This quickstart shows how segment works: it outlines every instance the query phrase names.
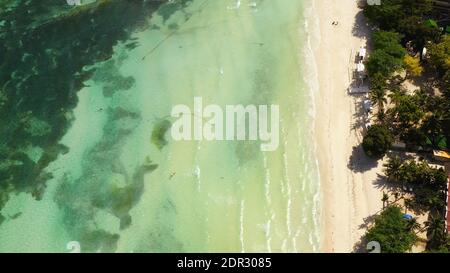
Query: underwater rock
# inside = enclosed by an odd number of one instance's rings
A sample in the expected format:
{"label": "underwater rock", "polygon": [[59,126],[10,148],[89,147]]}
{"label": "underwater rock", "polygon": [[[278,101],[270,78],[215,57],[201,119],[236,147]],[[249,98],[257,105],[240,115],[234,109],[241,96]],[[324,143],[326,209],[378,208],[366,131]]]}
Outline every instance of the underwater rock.
{"label": "underwater rock", "polygon": [[166,120],[161,120],[154,125],[151,136],[151,141],[160,151],[165,145],[169,142],[165,139],[165,135],[172,125],[170,121]]}

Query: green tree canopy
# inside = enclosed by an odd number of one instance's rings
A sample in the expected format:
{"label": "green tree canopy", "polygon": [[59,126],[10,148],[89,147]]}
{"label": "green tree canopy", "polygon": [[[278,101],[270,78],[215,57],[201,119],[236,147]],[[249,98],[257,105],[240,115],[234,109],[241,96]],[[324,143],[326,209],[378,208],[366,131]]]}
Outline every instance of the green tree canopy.
{"label": "green tree canopy", "polygon": [[414,160],[409,160],[403,161],[397,157],[393,157],[388,160],[386,164],[384,164],[384,172],[387,178],[387,181],[391,183],[399,183],[413,188],[413,195],[412,204],[419,208],[428,210],[433,209],[441,209],[445,204],[445,191],[447,184],[447,178],[445,172],[442,168],[436,168],[432,167],[425,162],[417,162]]}
{"label": "green tree canopy", "polygon": [[374,50],[367,60],[366,67],[370,76],[374,74],[379,73],[386,77],[391,75],[394,72],[399,69],[403,66],[403,58],[398,58],[388,54],[383,50],[377,49],[379,50]]}
{"label": "green tree canopy", "polygon": [[400,43],[402,36],[398,33],[394,32],[382,31],[376,31],[373,36],[374,46],[375,50],[369,57],[367,63],[367,69],[370,75],[378,73],[386,77],[403,66],[403,59],[406,54],[406,50],[405,50]]}
{"label": "green tree canopy", "polygon": [[410,16],[400,20],[399,25],[397,29],[400,33],[404,34],[404,41],[413,41],[413,46],[419,50],[421,50],[425,45],[427,41],[434,41],[439,38],[440,32],[439,28],[433,27],[428,26],[426,21],[424,17],[420,16]]}
{"label": "green tree canopy", "polygon": [[372,24],[386,31],[393,31],[401,33],[405,35],[403,42],[411,41],[420,50],[424,46],[425,42],[430,40],[432,41],[437,37],[439,37],[439,29],[428,27],[425,22],[432,10],[433,4],[431,0],[383,0],[381,5],[367,5],[364,10],[364,14]]}
{"label": "green tree canopy", "polygon": [[396,32],[381,31],[377,31],[373,33],[373,38],[374,48],[376,49],[380,49],[392,56],[395,57],[399,58],[403,58],[406,53],[406,50],[402,47],[401,43],[402,35]]}
{"label": "green tree canopy", "polygon": [[363,141],[362,146],[365,152],[369,157],[378,158],[383,156],[391,146],[393,139],[392,135],[387,127],[383,125],[376,124],[370,127],[367,133],[364,137]]}
{"label": "green tree canopy", "polygon": [[429,48],[429,54],[430,62],[441,74],[442,75],[446,74],[450,69],[450,35],[445,35],[440,43],[434,44],[432,44]]}
{"label": "green tree canopy", "polygon": [[384,112],[384,105],[387,101],[386,97],[387,83],[386,77],[384,76],[380,73],[374,73],[370,79],[370,98],[373,105],[377,105],[378,107],[378,111],[379,115]]}
{"label": "green tree canopy", "polygon": [[429,239],[427,246],[427,250],[434,252],[449,252],[450,248],[450,241],[448,237],[445,232],[445,226],[446,224],[443,216],[438,213],[434,215],[430,215],[429,219],[424,223],[427,228],[427,235]]}
{"label": "green tree canopy", "polygon": [[423,118],[424,114],[419,103],[418,97],[414,96],[406,95],[401,95],[396,99],[394,108],[391,109],[391,113],[395,121],[398,122],[403,129],[408,129],[418,124],[421,119]]}
{"label": "green tree canopy", "polygon": [[408,221],[403,218],[403,214],[399,206],[388,206],[381,214],[376,217],[374,226],[369,229],[365,237],[367,241],[375,241],[380,243],[382,253],[403,253],[410,250],[417,240],[417,237]]}
{"label": "green tree canopy", "polygon": [[422,75],[423,71],[423,67],[421,66],[419,57],[413,57],[409,55],[405,55],[404,60],[405,66],[408,73],[410,75],[414,77],[417,77]]}
{"label": "green tree canopy", "polygon": [[401,25],[400,23],[402,19],[413,16],[422,16],[430,13],[432,9],[433,5],[431,0],[383,0],[381,5],[367,5],[364,10],[364,13],[371,23],[375,25],[384,30],[397,30]]}

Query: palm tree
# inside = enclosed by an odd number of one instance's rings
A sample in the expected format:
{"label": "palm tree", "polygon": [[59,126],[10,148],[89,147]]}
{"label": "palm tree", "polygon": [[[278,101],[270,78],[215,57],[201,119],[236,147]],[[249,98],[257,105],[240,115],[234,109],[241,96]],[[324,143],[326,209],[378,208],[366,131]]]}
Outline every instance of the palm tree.
{"label": "palm tree", "polygon": [[389,204],[389,197],[387,193],[385,192],[383,192],[383,196],[381,200],[383,203],[383,210],[384,210],[386,206],[385,207],[386,202],[388,206]]}
{"label": "palm tree", "polygon": [[446,237],[445,236],[445,221],[443,217],[439,214],[435,215],[430,215],[430,216],[429,220],[424,223],[427,228],[427,234],[429,238],[430,249],[431,248],[436,248],[444,242],[445,242]]}
{"label": "palm tree", "polygon": [[386,89],[379,87],[375,88],[373,88],[370,93],[370,99],[372,103],[374,106],[378,106],[378,117],[383,117],[384,110],[384,106],[387,102],[386,93]]}
{"label": "palm tree", "polygon": [[409,220],[407,226],[410,231],[416,231],[416,229],[419,233],[421,230],[421,225],[418,223],[416,218],[413,218]]}
{"label": "palm tree", "polygon": [[444,114],[436,109],[437,110],[433,112],[433,114],[429,116],[425,119],[421,128],[426,134],[430,139],[431,142],[434,147],[437,147],[438,145],[443,131],[442,122],[444,120],[443,116]]}
{"label": "palm tree", "polygon": [[387,177],[389,182],[396,182],[396,183],[400,181],[402,177],[402,165],[403,163],[401,159],[397,156],[393,157],[391,157],[387,160],[389,161],[382,166],[385,167],[385,174]]}
{"label": "palm tree", "polygon": [[424,89],[420,89],[415,91],[413,97],[417,105],[418,105],[422,108],[426,109],[429,104],[430,106],[431,101],[430,100],[430,96],[427,91],[424,90]]}
{"label": "palm tree", "polygon": [[370,99],[373,105],[377,105],[378,107],[378,115],[379,117],[383,117],[382,113],[384,113],[384,106],[387,101],[386,97],[387,81],[386,77],[384,76],[380,73],[376,73],[370,77],[370,88],[371,90],[370,95]]}
{"label": "palm tree", "polygon": [[408,208],[409,208],[411,207],[413,202],[412,201],[411,199],[405,199],[404,201],[405,213],[406,215]]}
{"label": "palm tree", "polygon": [[399,192],[395,191],[397,192],[394,192],[394,196],[395,200],[394,202],[397,202],[399,199]]}
{"label": "palm tree", "polygon": [[399,88],[391,90],[391,94],[389,94],[389,98],[392,100],[390,101],[396,105],[401,102],[402,97],[404,96],[406,92],[402,89],[397,89]]}

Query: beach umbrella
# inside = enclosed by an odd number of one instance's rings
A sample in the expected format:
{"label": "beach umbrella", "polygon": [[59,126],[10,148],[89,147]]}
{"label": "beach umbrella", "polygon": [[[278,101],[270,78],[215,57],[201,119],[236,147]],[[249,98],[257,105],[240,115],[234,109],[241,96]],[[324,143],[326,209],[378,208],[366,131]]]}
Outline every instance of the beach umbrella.
{"label": "beach umbrella", "polygon": [[413,216],[409,214],[403,214],[403,219],[408,220],[409,220],[413,219]]}

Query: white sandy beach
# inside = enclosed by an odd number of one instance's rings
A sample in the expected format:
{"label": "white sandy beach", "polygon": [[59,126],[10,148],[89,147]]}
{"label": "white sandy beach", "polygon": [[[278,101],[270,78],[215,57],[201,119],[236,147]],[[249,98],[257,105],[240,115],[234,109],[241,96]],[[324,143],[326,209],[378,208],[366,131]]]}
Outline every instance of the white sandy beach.
{"label": "white sandy beach", "polygon": [[[360,145],[362,138],[364,122],[362,118],[362,95],[348,95],[347,90],[350,84],[349,68],[353,68],[354,61],[352,54],[362,45],[366,44],[367,29],[361,28],[363,17],[362,13],[354,0],[336,0],[332,1],[316,1],[316,12],[319,16],[320,22],[320,39],[312,40],[319,72],[320,89],[316,98],[317,104],[316,137],[318,147],[323,194],[323,229],[322,250],[326,252],[347,252],[354,251],[355,244],[359,241],[366,230],[366,222],[369,216],[373,215],[382,209],[382,191],[377,181],[378,175],[382,173],[382,162],[377,163],[366,158]],[[339,21],[337,26],[332,25],[332,21]]]}

